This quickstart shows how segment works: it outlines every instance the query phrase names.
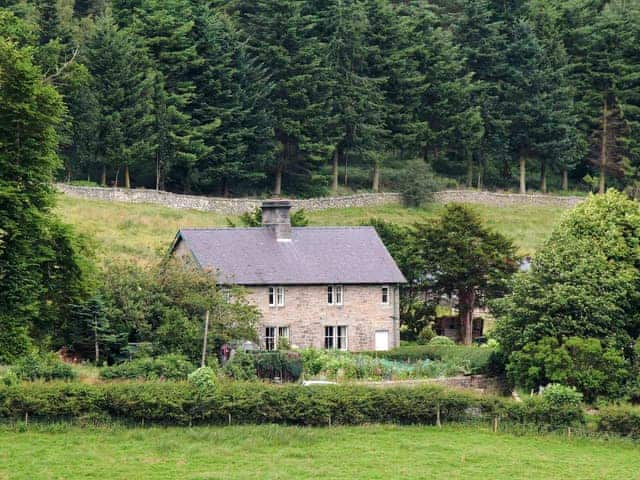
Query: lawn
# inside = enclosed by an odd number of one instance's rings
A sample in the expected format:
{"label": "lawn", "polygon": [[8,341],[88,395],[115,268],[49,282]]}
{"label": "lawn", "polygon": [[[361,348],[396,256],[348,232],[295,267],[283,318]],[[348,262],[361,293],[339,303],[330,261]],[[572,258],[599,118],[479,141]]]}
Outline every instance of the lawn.
{"label": "lawn", "polygon": [[63,426],[33,427],[20,431],[6,427],[0,429],[0,479],[73,479],[77,478],[148,479],[327,479],[467,479],[471,478],[512,479],[640,479],[639,445],[620,440],[565,439],[559,436],[516,436],[502,433],[496,434],[474,427],[407,427],[387,426],[343,427],[326,429],[271,426],[125,429],[83,428]]}
{"label": "lawn", "polygon": [[[57,210],[65,221],[74,225],[79,232],[86,234],[96,240],[96,253],[100,259],[121,258],[148,262],[156,259],[166,252],[177,230],[182,227],[227,226],[226,216],[213,213],[188,210],[179,210],[150,204],[130,204],[78,199],[60,196]],[[514,239],[522,254],[533,253],[547,237],[564,209],[557,207],[490,207],[477,205],[473,207],[489,225]],[[429,205],[421,210],[392,205],[378,207],[338,209],[307,213],[312,225],[359,225],[373,217],[406,225],[432,218],[442,209],[442,205]]]}

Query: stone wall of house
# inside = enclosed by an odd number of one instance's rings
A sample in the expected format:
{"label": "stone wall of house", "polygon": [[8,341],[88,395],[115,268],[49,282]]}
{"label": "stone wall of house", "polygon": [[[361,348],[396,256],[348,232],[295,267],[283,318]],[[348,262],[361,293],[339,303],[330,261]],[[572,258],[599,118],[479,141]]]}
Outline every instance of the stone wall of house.
{"label": "stone wall of house", "polygon": [[[261,205],[262,200],[250,198],[233,198],[211,197],[177,194],[155,190],[89,187],[74,186],[60,183],[56,185],[58,190],[69,196],[86,199],[112,201],[128,203],[144,203],[157,204],[172,208],[183,209],[190,209],[215,212],[224,215],[237,215],[253,210]],[[290,201],[294,209],[304,209],[308,211],[315,211],[336,208],[363,207],[387,204],[402,204],[402,195],[395,193],[361,193],[347,196],[313,198],[307,199],[294,199]]]}
{"label": "stone wall of house", "polygon": [[285,299],[284,306],[277,307],[269,306],[268,286],[258,286],[249,288],[248,300],[257,306],[262,314],[258,331],[261,347],[264,347],[265,327],[289,327],[289,344],[302,348],[307,347],[324,348],[324,326],[347,326],[347,343],[349,351],[370,351],[375,349],[375,331],[388,331],[389,349],[399,345],[398,306],[399,299],[396,287],[391,287],[392,292],[390,304],[382,304],[382,285],[343,285],[343,305],[329,305],[327,301],[327,285],[317,286],[285,286]]}
{"label": "stone wall of house", "polygon": [[527,205],[536,206],[543,206],[572,207],[583,201],[585,197],[569,196],[559,196],[540,194],[529,194],[499,193],[483,191],[467,190],[446,190],[434,193],[434,201],[438,203],[457,203],[482,204],[492,206],[502,207],[523,206]]}

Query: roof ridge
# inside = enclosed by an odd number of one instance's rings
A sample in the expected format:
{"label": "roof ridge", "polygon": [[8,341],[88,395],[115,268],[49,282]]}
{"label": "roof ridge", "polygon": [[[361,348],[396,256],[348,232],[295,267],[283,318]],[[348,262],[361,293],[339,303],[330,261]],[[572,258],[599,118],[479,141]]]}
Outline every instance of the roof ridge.
{"label": "roof ridge", "polygon": [[[265,226],[253,227],[233,227],[229,226],[225,227],[213,227],[180,227],[178,231],[193,230],[200,230],[204,231],[213,230],[230,230],[234,231],[243,230],[255,230],[269,228]],[[292,229],[303,230],[317,230],[340,229],[371,229],[375,227],[367,225],[354,225],[352,226],[306,226],[302,227],[298,226],[293,226]]]}

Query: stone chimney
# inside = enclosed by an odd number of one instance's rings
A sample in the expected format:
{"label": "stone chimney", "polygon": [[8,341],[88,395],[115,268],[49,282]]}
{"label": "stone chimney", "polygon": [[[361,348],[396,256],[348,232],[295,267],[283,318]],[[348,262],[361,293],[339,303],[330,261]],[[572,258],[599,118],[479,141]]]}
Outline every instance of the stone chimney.
{"label": "stone chimney", "polygon": [[271,229],[274,233],[277,241],[291,241],[291,227],[290,214],[291,204],[288,200],[274,199],[263,201],[261,209],[262,209],[262,225]]}

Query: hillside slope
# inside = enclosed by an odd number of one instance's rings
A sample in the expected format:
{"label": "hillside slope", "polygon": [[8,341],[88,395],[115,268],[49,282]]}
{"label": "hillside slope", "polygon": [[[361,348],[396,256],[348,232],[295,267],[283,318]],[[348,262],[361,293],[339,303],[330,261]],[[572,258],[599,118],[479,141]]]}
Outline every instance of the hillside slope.
{"label": "hillside slope", "polygon": [[[179,227],[227,226],[227,220],[224,216],[209,212],[173,209],[155,205],[131,204],[77,199],[60,196],[57,211],[64,220],[74,226],[79,233],[88,235],[96,241],[96,255],[103,261],[111,259],[125,259],[148,262],[159,258],[167,251]],[[474,208],[488,225],[513,238],[522,254],[532,254],[547,237],[564,209],[557,207],[492,207],[475,205]],[[433,204],[420,209],[389,205],[381,207],[337,209],[308,213],[311,225],[358,225],[372,217],[402,224],[412,224],[435,216],[444,207]]]}

